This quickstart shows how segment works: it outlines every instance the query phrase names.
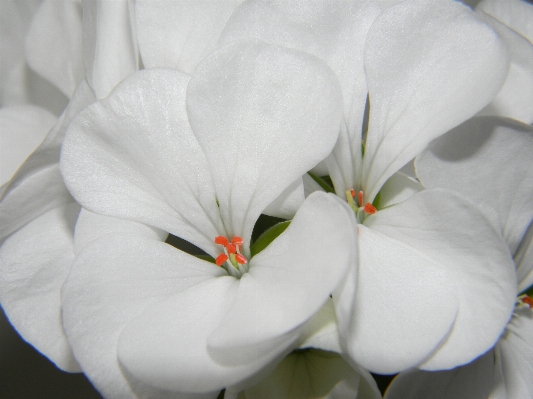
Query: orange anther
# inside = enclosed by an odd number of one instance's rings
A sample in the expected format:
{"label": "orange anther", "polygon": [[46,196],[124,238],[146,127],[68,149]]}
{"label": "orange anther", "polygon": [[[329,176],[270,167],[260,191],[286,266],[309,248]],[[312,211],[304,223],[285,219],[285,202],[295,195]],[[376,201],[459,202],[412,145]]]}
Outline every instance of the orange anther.
{"label": "orange anther", "polygon": [[363,191],[359,191],[358,196],[358,202],[360,208],[363,204]]}
{"label": "orange anther", "polygon": [[225,237],[221,236],[217,236],[214,241],[215,243],[220,245],[227,246],[228,244],[228,239]]}
{"label": "orange anther", "polygon": [[233,254],[237,252],[236,250],[236,246],[234,244],[230,243],[226,246],[226,248],[229,254]]}
{"label": "orange anther", "polygon": [[377,211],[377,210],[371,203],[367,203],[364,207],[364,212],[371,215],[376,213]]}
{"label": "orange anther", "polygon": [[216,258],[215,262],[217,266],[221,266],[222,264],[228,260],[228,256],[224,254],[221,254]]}
{"label": "orange anther", "polygon": [[530,297],[526,295],[525,296],[521,298],[521,301],[528,306],[529,306],[530,309],[533,308],[533,299]]}
{"label": "orange anther", "polygon": [[354,198],[356,194],[354,189],[350,189],[349,192],[350,190],[350,196],[351,194],[352,198]]}
{"label": "orange anther", "polygon": [[235,259],[239,264],[243,264],[247,263],[247,260],[243,255],[239,254],[235,254]]}
{"label": "orange anther", "polygon": [[238,236],[234,236],[231,241],[233,244],[241,246],[242,244],[243,246],[243,240],[242,238]]}

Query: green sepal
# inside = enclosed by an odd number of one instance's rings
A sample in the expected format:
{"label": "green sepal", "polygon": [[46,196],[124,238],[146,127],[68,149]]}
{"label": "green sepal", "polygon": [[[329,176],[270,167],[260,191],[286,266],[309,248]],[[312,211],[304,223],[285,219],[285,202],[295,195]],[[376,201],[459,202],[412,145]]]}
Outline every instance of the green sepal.
{"label": "green sepal", "polygon": [[310,177],[318,184],[319,184],[322,189],[323,189],[328,193],[333,193],[335,192],[333,188],[324,180],[320,177],[311,172],[307,172]]}
{"label": "green sepal", "polygon": [[252,245],[250,249],[252,257],[258,254],[264,249],[276,238],[285,231],[285,230],[289,225],[291,221],[289,220],[277,224],[271,227],[264,232]]}
{"label": "green sepal", "polygon": [[523,293],[530,297],[533,298],[533,286],[530,286],[532,287],[528,287],[530,288]]}

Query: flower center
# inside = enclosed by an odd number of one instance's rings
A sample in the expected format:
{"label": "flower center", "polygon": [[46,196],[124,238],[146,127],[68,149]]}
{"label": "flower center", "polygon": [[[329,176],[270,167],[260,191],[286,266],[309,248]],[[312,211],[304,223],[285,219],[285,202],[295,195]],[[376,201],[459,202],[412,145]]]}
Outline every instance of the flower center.
{"label": "flower center", "polygon": [[[348,203],[354,212],[358,223],[363,223],[363,222],[367,215],[371,215],[376,213],[377,211],[376,207],[369,202],[367,202],[363,207],[363,203],[364,194],[362,190],[356,193],[354,189],[346,190],[346,199]],[[356,196],[357,198],[357,204],[356,201]]]}
{"label": "flower center", "polygon": [[227,237],[221,236],[217,236],[214,240],[215,243],[223,247],[223,253],[218,256],[215,260],[216,265],[225,268],[229,274],[235,277],[240,278],[243,274],[249,270],[248,262],[245,256],[240,252],[242,251],[243,239],[238,236],[234,236],[230,241]]}

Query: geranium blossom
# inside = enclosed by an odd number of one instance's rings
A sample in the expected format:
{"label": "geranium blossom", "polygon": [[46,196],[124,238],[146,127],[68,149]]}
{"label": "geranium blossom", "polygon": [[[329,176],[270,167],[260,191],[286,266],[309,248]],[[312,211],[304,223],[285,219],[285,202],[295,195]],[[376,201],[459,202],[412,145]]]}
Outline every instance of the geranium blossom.
{"label": "geranium blossom", "polygon": [[[233,15],[222,34],[223,41],[242,37],[253,37],[305,50],[322,58],[336,71],[343,88],[345,120],[336,146],[326,163],[337,194],[350,203],[359,221],[360,268],[348,281],[342,294],[335,296],[339,326],[345,348],[355,361],[375,372],[390,373],[417,365],[430,369],[447,368],[469,361],[493,345],[511,313],[515,288],[513,269],[504,242],[477,209],[451,193],[435,190],[423,191],[400,203],[421,188],[415,182],[394,173],[417,154],[430,141],[483,108],[499,90],[507,74],[507,55],[497,36],[466,7],[454,2],[444,0],[435,2],[404,2],[388,9],[376,18],[374,2],[359,2],[351,8],[340,7],[324,12],[329,3],[316,2],[294,6],[283,3],[245,2]],[[367,85],[370,105],[369,127],[365,144],[360,139]],[[334,29],[325,29],[331,36],[323,47],[315,42],[323,26],[330,28],[333,12],[337,17]],[[381,197],[377,212],[372,204],[379,192]]]}
{"label": "geranium blossom", "polygon": [[[239,385],[276,359],[280,359],[294,346],[306,322],[325,303],[355,257],[353,218],[348,207],[336,198],[322,194],[312,195],[300,208],[288,229],[260,253],[252,257],[250,241],[253,226],[261,211],[298,178],[332,150],[340,127],[342,99],[335,75],[324,63],[303,53],[255,41],[234,43],[219,50],[201,62],[189,82],[189,75],[175,70],[156,69],[136,74],[117,87],[108,98],[85,109],[70,126],[62,153],[62,168],[68,187],[78,201],[89,210],[132,221],[120,223],[127,233],[111,234],[96,240],[90,219],[101,220],[97,215],[78,223],[76,235],[83,243],[63,291],[64,326],[81,367],[105,395],[125,395],[136,390],[136,381],[165,390],[205,393],[214,398],[222,387]],[[163,244],[159,229],[187,239],[214,257],[223,269]],[[126,371],[120,372],[117,356]],[[116,232],[113,222],[107,231]]]}
{"label": "geranium blossom", "polygon": [[[533,216],[533,162],[531,155],[533,148],[533,128],[510,120],[494,118],[476,118],[465,123],[432,143],[426,151],[417,158],[417,172],[422,182],[428,187],[445,187],[456,191],[480,205],[504,236],[516,265],[518,285],[517,304],[513,315],[496,346],[486,354],[466,366],[445,372],[431,373],[413,370],[399,375],[390,387],[386,399],[405,398],[474,399],[492,397],[496,398],[519,399],[533,396],[533,385],[531,377],[533,370],[533,300],[520,295],[533,284],[532,220]],[[509,162],[508,155],[513,155],[513,163]]]}

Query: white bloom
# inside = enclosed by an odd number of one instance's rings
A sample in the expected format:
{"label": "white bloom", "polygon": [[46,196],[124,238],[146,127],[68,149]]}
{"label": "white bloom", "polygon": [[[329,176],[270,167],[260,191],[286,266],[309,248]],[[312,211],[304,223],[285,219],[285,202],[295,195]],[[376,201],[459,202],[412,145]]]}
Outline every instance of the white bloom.
{"label": "white bloom", "polygon": [[[353,218],[347,206],[333,196],[313,195],[302,205],[288,229],[259,254],[251,257],[250,238],[254,224],[261,211],[307,170],[330,152],[338,135],[342,102],[336,76],[319,60],[304,53],[249,40],[225,46],[204,59],[191,77],[177,70],[153,69],[126,78],[109,96],[84,110],[70,126],[62,151],[62,168],[66,183],[77,200],[88,210],[132,221],[123,223],[127,233],[111,234],[95,239],[91,222],[78,222],[76,235],[93,237],[84,239],[62,294],[64,325],[75,354],[87,375],[105,395],[130,395],[136,388],[134,381],[163,390],[206,393],[210,395],[226,386],[235,387],[290,351],[306,323],[325,302],[341,280],[355,254]],[[219,261],[234,274],[161,243],[161,229],[192,242],[215,258],[236,252],[223,243],[238,236],[245,261]],[[127,372],[121,373],[116,355]]]}
{"label": "white bloom", "polygon": [[[337,194],[348,201],[356,211],[359,223],[360,270],[347,280],[344,290],[333,295],[345,348],[355,361],[374,372],[391,373],[420,364],[429,369],[445,368],[469,361],[493,345],[511,313],[515,288],[514,275],[505,244],[479,211],[456,195],[438,190],[425,191],[414,195],[420,189],[414,181],[394,173],[415,156],[432,140],[476,113],[490,101],[500,88],[507,74],[507,54],[496,35],[466,7],[451,1],[406,1],[388,9],[376,18],[377,3],[371,1],[341,3],[330,9],[330,2],[316,2],[294,5],[283,2],[247,2],[237,9],[222,34],[221,41],[244,37],[254,37],[306,51],[323,58],[338,75],[344,98],[344,121],[337,144],[326,162]],[[363,154],[361,131],[367,92],[370,104],[369,127]],[[381,202],[377,214],[371,205],[379,193]],[[488,298],[484,295],[493,289],[501,293]]]}
{"label": "white bloom", "polygon": [[533,312],[531,299],[523,300],[520,294],[533,285],[532,221],[533,217],[533,129],[529,126],[499,118],[474,118],[433,142],[426,151],[417,158],[417,173],[424,184],[430,187],[444,187],[455,190],[479,205],[504,236],[516,265],[519,297],[514,313],[496,346],[486,354],[466,366],[445,372],[431,373],[414,370],[399,375],[389,388],[386,398],[471,399],[483,398],[506,399],[521,399],[533,396]]}

